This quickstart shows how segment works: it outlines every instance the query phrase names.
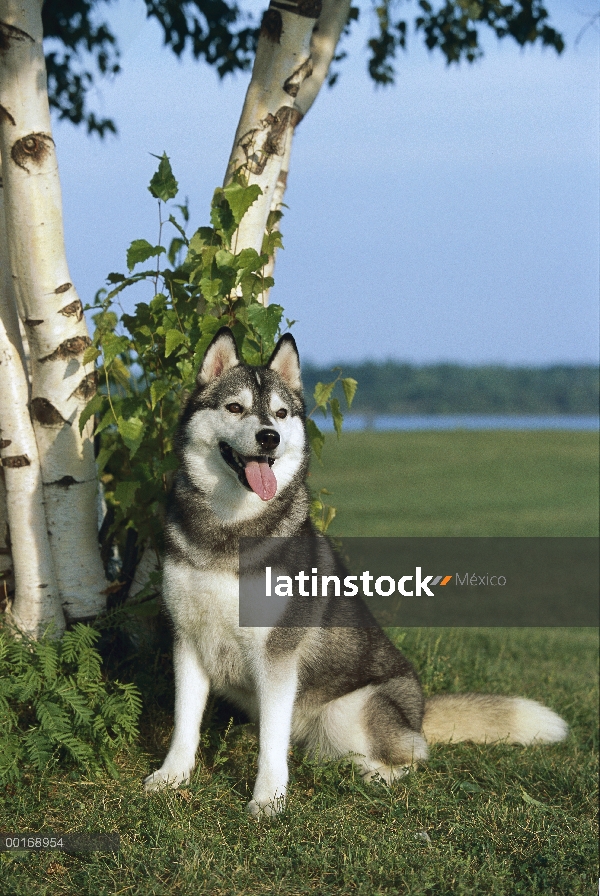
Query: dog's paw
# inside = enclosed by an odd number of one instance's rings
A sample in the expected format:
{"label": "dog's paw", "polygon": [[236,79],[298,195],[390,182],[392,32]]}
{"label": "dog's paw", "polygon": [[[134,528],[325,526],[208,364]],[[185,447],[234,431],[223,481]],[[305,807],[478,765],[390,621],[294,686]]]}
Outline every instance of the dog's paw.
{"label": "dog's paw", "polygon": [[281,796],[268,800],[259,800],[253,799],[248,803],[247,808],[248,814],[255,818],[269,818],[274,817],[282,812],[285,807],[285,796]]}
{"label": "dog's paw", "polygon": [[147,793],[154,792],[169,787],[176,790],[180,784],[189,782],[190,771],[178,771],[166,770],[163,766],[162,768],[144,778],[144,789]]}

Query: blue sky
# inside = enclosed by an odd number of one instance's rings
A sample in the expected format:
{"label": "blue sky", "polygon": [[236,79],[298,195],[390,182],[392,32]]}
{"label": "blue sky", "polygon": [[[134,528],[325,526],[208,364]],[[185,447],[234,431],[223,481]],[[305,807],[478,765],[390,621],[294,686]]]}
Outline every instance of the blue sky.
{"label": "blue sky", "polygon": [[[589,28],[576,47],[574,38],[596,7],[590,0],[548,0],[554,26],[562,30],[568,45],[563,54],[489,41],[483,61],[448,69],[440,55],[427,53],[416,35],[409,38],[409,51],[399,56],[396,86],[377,90],[366,76],[366,19],[350,40],[338,85],[323,92],[296,132],[283,229],[285,249],[278,257],[272,300],[283,304],[304,358],[320,363],[392,358],[420,363],[446,360],[464,363],[538,364],[593,362],[598,356],[599,167],[598,162],[598,31]],[[132,239],[157,239],[157,209],[146,187],[157,161],[150,154],[168,152],[183,195],[189,197],[193,227],[207,223],[210,197],[223,176],[248,81],[246,74],[220,82],[204,64],[177,60],[162,47],[158,29],[144,22],[142,0],[121,0],[112,14],[123,44],[122,75],[102,85],[93,99],[97,109],[116,118],[120,136],[100,142],[67,124],[54,124],[63,191],[67,251],[72,277],[84,302],[90,300],[109,272],[125,270],[125,251]]]}

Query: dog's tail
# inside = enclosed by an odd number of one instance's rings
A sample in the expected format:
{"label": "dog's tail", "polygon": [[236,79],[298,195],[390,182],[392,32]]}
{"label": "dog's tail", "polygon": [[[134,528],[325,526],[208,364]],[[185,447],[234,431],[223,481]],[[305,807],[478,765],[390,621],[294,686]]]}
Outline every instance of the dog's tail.
{"label": "dog's tail", "polygon": [[568,726],[555,712],[537,702],[527,698],[472,694],[434,696],[426,701],[423,725],[423,733],[428,743],[468,741],[476,743],[491,743],[499,741],[516,744],[551,743],[564,740],[568,733]]}

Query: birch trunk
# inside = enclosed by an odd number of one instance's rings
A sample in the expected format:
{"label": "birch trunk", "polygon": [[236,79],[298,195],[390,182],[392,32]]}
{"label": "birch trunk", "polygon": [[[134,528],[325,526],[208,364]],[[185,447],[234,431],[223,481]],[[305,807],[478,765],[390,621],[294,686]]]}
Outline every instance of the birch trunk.
{"label": "birch trunk", "polygon": [[310,41],[313,29],[321,10],[321,0],[272,0],[263,17],[252,76],[236,133],[224,183],[230,182],[237,170],[242,170],[251,184],[259,184],[263,193],[246,213],[233,240],[233,251],[238,252],[245,248],[253,248],[260,252],[268,216],[285,152],[295,127],[302,116],[294,106],[294,100],[303,82],[311,73]]}
{"label": "birch trunk", "polygon": [[[311,70],[310,75],[303,80],[294,99],[294,107],[299,121],[306,115],[312,106],[325,81],[341,35],[349,17],[351,0],[323,0],[321,13],[311,35],[310,48]],[[270,211],[280,211],[283,204],[288,177],[293,139],[293,132],[287,141],[271,202]],[[272,254],[265,268],[265,276],[273,276],[276,254]],[[268,291],[263,294],[263,303],[268,304]]]}
{"label": "birch trunk", "polygon": [[[52,623],[54,637],[58,637],[64,632],[65,624],[50,549],[43,496],[42,478],[36,441],[29,412],[29,388],[8,262],[3,197],[0,187],[0,263],[2,270],[0,281],[0,453],[3,476],[2,490],[6,509],[2,535],[10,559],[11,551],[15,582],[15,594],[9,614],[18,628],[32,637],[39,638]],[[10,534],[10,551],[5,534],[7,523]]]}
{"label": "birch trunk", "polygon": [[81,303],[70,279],[64,248],[61,196],[54,142],[52,138],[42,43],[41,0],[0,0],[0,146],[2,157],[9,256],[18,310],[26,329],[31,357],[31,413],[40,458],[50,542],[62,604],[69,619],[90,617],[104,610],[106,582],[98,548],[96,499],[97,481],[92,438],[92,420],[79,435],[79,414],[96,389],[96,375],[92,365],[82,365],[82,355],[90,341]]}

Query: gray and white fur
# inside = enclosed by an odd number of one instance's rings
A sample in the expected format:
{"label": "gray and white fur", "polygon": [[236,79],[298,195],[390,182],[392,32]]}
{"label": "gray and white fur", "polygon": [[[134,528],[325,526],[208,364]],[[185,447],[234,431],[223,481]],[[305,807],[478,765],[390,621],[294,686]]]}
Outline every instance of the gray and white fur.
{"label": "gray and white fur", "polygon": [[[187,782],[194,767],[201,722],[210,689],[241,707],[259,727],[258,771],[249,813],[272,815],[283,809],[288,782],[288,751],[293,742],[325,760],[350,756],[366,779],[378,774],[389,783],[428,756],[428,743],[456,741],[528,743],[560,741],[567,736],[567,724],[554,712],[530,699],[468,694],[440,696],[425,701],[415,669],[378,627],[239,627],[238,548],[240,537],[309,536],[317,538],[309,517],[310,501],[306,481],[309,458],[299,360],[294,338],[283,335],[266,367],[250,367],[240,360],[231,331],[223,327],[209,345],[194,391],[181,415],[176,442],[180,462],[167,507],[163,597],[174,627],[175,724],[171,745],[162,767],[144,780],[147,791]],[[336,562],[325,538],[318,539],[330,562]]]}

